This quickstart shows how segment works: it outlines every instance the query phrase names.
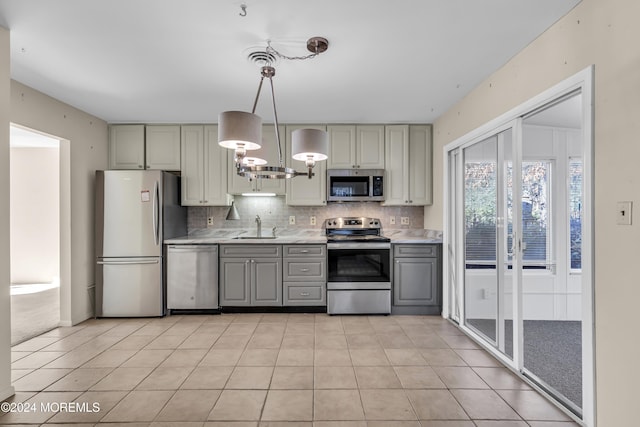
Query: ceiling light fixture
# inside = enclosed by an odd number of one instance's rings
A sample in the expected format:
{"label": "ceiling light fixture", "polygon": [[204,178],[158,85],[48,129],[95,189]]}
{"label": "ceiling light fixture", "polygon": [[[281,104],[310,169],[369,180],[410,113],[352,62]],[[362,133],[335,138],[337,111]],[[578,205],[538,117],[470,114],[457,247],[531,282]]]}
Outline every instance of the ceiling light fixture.
{"label": "ceiling light fixture", "polygon": [[[257,179],[275,179],[292,178],[298,176],[306,176],[310,179],[315,175],[312,171],[316,161],[321,161],[327,159],[328,147],[328,140],[326,132],[314,129],[299,129],[292,132],[292,157],[296,160],[304,161],[307,168],[307,172],[299,172],[292,168],[285,167],[283,162],[273,82],[275,70],[268,58],[275,57],[290,60],[303,60],[313,58],[328,49],[328,40],[322,37],[313,37],[307,41],[307,49],[312,53],[306,56],[292,57],[283,55],[272,47],[269,40],[263,58],[267,58],[261,69],[261,77],[251,113],[240,111],[228,111],[220,113],[218,121],[218,140],[220,146],[235,150],[234,160],[237,174],[250,180]],[[265,77],[270,81],[273,114],[279,165],[271,166],[257,153],[248,157],[247,152],[260,149],[262,145],[262,119],[255,112]]]}
{"label": "ceiling light fixture", "polygon": [[271,192],[270,193],[264,192],[254,192],[250,193],[243,193],[240,195],[247,197],[275,197],[276,195],[275,193]]}

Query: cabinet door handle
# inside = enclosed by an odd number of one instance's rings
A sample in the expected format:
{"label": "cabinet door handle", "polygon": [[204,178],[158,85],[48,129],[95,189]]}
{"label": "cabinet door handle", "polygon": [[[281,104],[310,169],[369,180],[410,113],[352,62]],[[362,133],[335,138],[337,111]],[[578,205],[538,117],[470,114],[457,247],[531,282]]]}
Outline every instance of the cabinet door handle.
{"label": "cabinet door handle", "polygon": [[307,253],[310,251],[306,250],[302,250],[299,252],[303,253]]}
{"label": "cabinet door handle", "polygon": [[308,296],[311,294],[308,292],[302,292],[301,291],[300,296]]}
{"label": "cabinet door handle", "polygon": [[307,272],[310,270],[307,268],[303,268],[299,271],[303,272]]}
{"label": "cabinet door handle", "polygon": [[138,168],[142,168],[143,166],[142,165],[138,165]]}

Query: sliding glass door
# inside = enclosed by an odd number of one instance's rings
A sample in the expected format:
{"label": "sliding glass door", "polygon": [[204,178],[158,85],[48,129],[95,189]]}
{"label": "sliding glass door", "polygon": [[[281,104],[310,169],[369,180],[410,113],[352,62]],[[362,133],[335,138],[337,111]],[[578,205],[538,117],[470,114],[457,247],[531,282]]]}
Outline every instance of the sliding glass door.
{"label": "sliding glass door", "polygon": [[591,126],[588,97],[592,96],[588,86],[576,85],[544,102],[538,101],[490,129],[481,129],[446,149],[447,184],[445,189],[446,219],[445,229],[447,314],[505,363],[532,381],[572,412],[589,424],[593,418],[592,275],[590,211],[584,208],[591,206],[590,172],[591,166]]}
{"label": "sliding glass door", "polygon": [[523,264],[522,288],[523,302],[523,371],[574,411],[580,414],[582,405],[582,322],[581,257],[583,188],[581,110],[582,98],[581,93],[573,93],[522,118],[522,213],[521,217]]}
{"label": "sliding glass door", "polygon": [[513,129],[509,127],[463,149],[464,169],[463,207],[464,217],[464,288],[465,324],[486,339],[494,347],[504,354],[511,356],[512,335],[506,332],[511,331],[512,307],[512,287],[511,249],[513,242],[512,220],[510,214],[510,196],[513,192],[512,168],[513,162]]}

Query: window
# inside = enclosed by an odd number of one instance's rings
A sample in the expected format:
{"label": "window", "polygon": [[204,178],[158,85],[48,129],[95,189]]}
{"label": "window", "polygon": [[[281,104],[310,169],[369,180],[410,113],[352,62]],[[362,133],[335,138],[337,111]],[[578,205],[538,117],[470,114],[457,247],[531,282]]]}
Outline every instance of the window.
{"label": "window", "polygon": [[496,178],[496,163],[488,161],[480,162],[465,162],[465,169],[465,241],[466,245],[465,252],[467,268],[490,268],[495,269],[496,265],[496,200],[497,195]]}
{"label": "window", "polygon": [[524,268],[543,269],[549,268],[551,263],[550,226],[549,204],[550,196],[549,192],[551,177],[551,161],[522,161],[522,208],[523,262]]}
{"label": "window", "polygon": [[[465,164],[465,212],[466,254],[467,268],[495,268],[496,258],[496,164],[492,162],[474,162]],[[525,269],[549,269],[551,264],[551,252],[549,200],[552,161],[528,161],[522,163],[522,202],[523,263]],[[512,248],[512,167],[509,161],[506,170],[507,202],[507,224],[508,229],[507,248]],[[507,261],[511,263],[510,255]]]}
{"label": "window", "polygon": [[583,174],[583,163],[581,158],[569,158],[569,218],[570,258],[571,264],[570,268],[573,270],[579,270],[582,266],[582,256],[581,252],[582,246],[582,196]]}

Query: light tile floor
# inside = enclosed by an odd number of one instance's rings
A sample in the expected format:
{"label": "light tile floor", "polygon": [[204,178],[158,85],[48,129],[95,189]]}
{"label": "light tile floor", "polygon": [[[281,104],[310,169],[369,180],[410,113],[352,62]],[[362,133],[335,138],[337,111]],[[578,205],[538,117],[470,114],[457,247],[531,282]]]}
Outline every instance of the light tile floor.
{"label": "light tile floor", "polygon": [[17,393],[9,402],[20,412],[0,413],[0,424],[28,424],[90,426],[126,423],[126,427],[216,427],[268,427],[569,427],[578,425],[511,373],[448,322],[435,316],[328,316],[324,314],[251,314],[175,316],[153,319],[96,319],[72,327],[56,329],[12,348],[13,380]]}

